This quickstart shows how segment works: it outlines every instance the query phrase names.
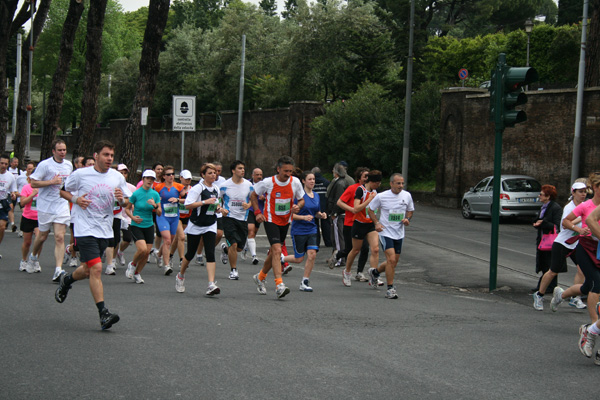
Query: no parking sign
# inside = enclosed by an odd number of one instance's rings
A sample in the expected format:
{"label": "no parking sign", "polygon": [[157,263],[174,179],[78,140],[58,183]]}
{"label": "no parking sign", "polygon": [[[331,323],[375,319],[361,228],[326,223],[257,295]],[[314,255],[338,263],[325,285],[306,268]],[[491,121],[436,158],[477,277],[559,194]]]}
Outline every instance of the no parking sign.
{"label": "no parking sign", "polygon": [[461,69],[460,69],[458,74],[460,79],[463,80],[467,79],[468,77],[468,70],[464,68],[463,68]]}

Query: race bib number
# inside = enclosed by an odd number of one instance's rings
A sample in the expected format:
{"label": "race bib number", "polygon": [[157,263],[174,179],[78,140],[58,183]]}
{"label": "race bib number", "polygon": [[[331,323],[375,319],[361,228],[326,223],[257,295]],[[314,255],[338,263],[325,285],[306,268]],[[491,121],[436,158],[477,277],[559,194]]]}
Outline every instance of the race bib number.
{"label": "race bib number", "polygon": [[282,216],[288,215],[290,213],[291,207],[291,199],[287,198],[289,199],[275,199],[275,215]]}
{"label": "race bib number", "polygon": [[218,200],[214,203],[209,205],[207,211],[206,210],[206,215],[215,215],[217,207],[218,207],[219,203],[219,199],[216,199]]}
{"label": "race bib number", "polygon": [[229,204],[231,209],[239,209],[239,210],[243,209],[243,200],[234,199],[236,200],[231,200]]}
{"label": "race bib number", "polygon": [[31,210],[33,211],[37,211],[37,196],[35,196],[32,201],[31,204]]}
{"label": "race bib number", "polygon": [[173,203],[168,203],[164,204],[164,212],[165,212],[164,216],[167,217],[177,217],[178,213],[178,205]]}
{"label": "race bib number", "polygon": [[180,215],[186,215],[190,213],[190,210],[187,209],[184,204],[180,203],[178,207]]}
{"label": "race bib number", "polygon": [[404,218],[404,213],[400,212],[396,210],[394,210],[389,213],[388,220],[390,222],[396,222],[394,223],[401,222]]}

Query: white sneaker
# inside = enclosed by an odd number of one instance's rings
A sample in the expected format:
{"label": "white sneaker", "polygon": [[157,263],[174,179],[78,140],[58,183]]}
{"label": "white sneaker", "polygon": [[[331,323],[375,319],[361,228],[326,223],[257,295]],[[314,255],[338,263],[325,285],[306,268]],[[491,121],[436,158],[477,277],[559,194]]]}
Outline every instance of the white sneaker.
{"label": "white sneaker", "polygon": [[577,297],[572,297],[569,301],[569,305],[578,309],[583,309],[587,308],[587,305],[582,301],[580,296],[575,296]]}
{"label": "white sneaker", "polygon": [[311,286],[309,284],[309,280],[308,278],[304,278],[301,282],[299,289],[301,291],[308,292],[312,292],[313,290]]}
{"label": "white sneaker", "polygon": [[[39,259],[37,257],[33,258],[31,255],[29,258],[28,264],[30,264],[32,269],[32,272],[35,273],[41,273],[41,267],[39,263]],[[30,271],[27,272],[31,273]]]}
{"label": "white sneaker", "polygon": [[361,282],[368,282],[368,278],[366,278],[364,274],[362,272],[358,272],[355,276],[355,280]]}
{"label": "white sneaker", "polygon": [[216,285],[216,281],[214,282],[209,282],[209,284],[207,290],[206,295],[210,296],[217,295],[220,293],[220,288]]}
{"label": "white sneaker", "polygon": [[28,268],[27,267],[28,264],[27,261],[23,260],[20,261],[19,271],[27,271]]}
{"label": "white sneaker", "polygon": [[71,258],[69,262],[69,266],[75,268],[77,268],[79,265],[79,261],[77,257],[71,257]]}
{"label": "white sneaker", "polygon": [[118,251],[117,255],[118,259],[122,266],[124,266],[126,263],[126,259],[125,261],[124,254],[122,252]]}
{"label": "white sneaker", "polygon": [[116,274],[115,270],[114,265],[110,264],[106,266],[105,273],[107,275],[116,275]]}
{"label": "white sneaker", "polygon": [[556,285],[553,292],[553,296],[551,300],[551,310],[556,313],[558,306],[563,302],[562,295],[564,291],[563,289],[557,286]]}
{"label": "white sneaker", "polygon": [[19,230],[18,233],[18,237],[22,238],[23,236],[23,231]]}
{"label": "white sneaker", "polygon": [[397,292],[395,287],[392,287],[386,291],[386,293],[385,297],[389,299],[398,299],[398,297]]}
{"label": "white sneaker", "polygon": [[152,262],[158,264],[159,257],[157,256],[158,252],[156,249],[152,248],[149,255],[148,260],[148,262]]}
{"label": "white sneaker", "polygon": [[29,258],[28,259],[26,263],[26,269],[27,273],[31,274],[35,272],[36,272],[35,267],[35,262],[37,261],[34,261]]}
{"label": "white sneaker", "polygon": [[539,295],[539,292],[535,292],[533,295],[533,305],[534,309],[539,311],[543,311],[544,308],[543,303],[543,297]]}
{"label": "white sneaker", "polygon": [[267,295],[266,284],[264,280],[261,281],[259,278],[259,274],[255,274],[253,277],[254,282],[257,284],[257,291],[262,295]]}
{"label": "white sneaker", "polygon": [[65,250],[64,258],[63,260],[63,264],[69,265],[70,260],[71,258],[71,254],[70,245],[66,245]]}
{"label": "white sneaker", "polygon": [[235,268],[230,270],[229,279],[232,280],[237,280],[239,279],[239,275],[237,269]]}
{"label": "white sneaker", "polygon": [[200,266],[204,266],[204,262],[203,257],[202,255],[196,255],[196,263],[200,265]]}
{"label": "white sneaker", "polygon": [[343,272],[343,282],[344,286],[350,287],[351,285],[351,277],[352,277],[351,273],[346,272],[345,269],[341,272]]}
{"label": "white sneaker", "polygon": [[132,265],[132,262],[130,262],[125,272],[125,276],[129,279],[133,279],[134,274],[136,267]]}
{"label": "white sneaker", "polygon": [[255,256],[252,256],[252,263],[253,265],[257,265],[259,263],[259,259]]}
{"label": "white sneaker", "polygon": [[178,293],[184,293],[185,291],[185,287],[184,283],[185,281],[185,277],[180,277],[180,273],[176,274],[176,283],[175,288]]}
{"label": "white sneaker", "polygon": [[228,248],[226,244],[225,243],[221,243],[221,251],[222,249],[221,257],[221,261],[223,264],[227,264],[228,262]]}
{"label": "white sneaker", "polygon": [[133,275],[134,282],[137,284],[143,284],[144,282],[144,281],[139,273]]}
{"label": "white sneaker", "polygon": [[385,283],[384,282],[381,278],[377,278],[377,286],[384,286]]}
{"label": "white sneaker", "polygon": [[284,283],[280,283],[282,284],[278,284],[276,288],[276,292],[277,298],[282,298],[289,294],[290,292],[289,287],[288,289]]}
{"label": "white sneaker", "polygon": [[164,274],[165,276],[169,276],[173,271],[172,267],[171,266],[171,262],[164,267]]}
{"label": "white sneaker", "polygon": [[163,268],[164,264],[163,258],[157,256],[157,267],[159,268]]}
{"label": "white sneaker", "polygon": [[52,280],[54,281],[52,282],[59,282],[60,278],[61,275],[65,273],[65,271],[60,267],[56,267],[55,270]]}
{"label": "white sneaker", "polygon": [[241,258],[242,260],[246,260],[247,258],[247,254],[248,250],[247,246],[245,246],[241,253]]}

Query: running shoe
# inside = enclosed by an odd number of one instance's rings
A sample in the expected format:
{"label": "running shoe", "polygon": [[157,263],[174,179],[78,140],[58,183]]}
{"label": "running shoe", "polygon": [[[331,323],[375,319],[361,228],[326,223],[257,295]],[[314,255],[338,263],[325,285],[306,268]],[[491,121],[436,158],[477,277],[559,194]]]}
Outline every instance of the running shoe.
{"label": "running shoe", "polygon": [[588,329],[589,325],[585,324],[580,327],[579,331],[580,335],[579,346],[580,352],[587,357],[591,358],[594,348],[597,335],[592,333]]}
{"label": "running shoe", "polygon": [[257,265],[259,263],[259,259],[255,256],[252,256],[252,263],[253,265]]}
{"label": "running shoe", "polygon": [[286,275],[293,269],[291,265],[290,265],[283,267],[283,275]]}
{"label": "running shoe", "polygon": [[221,251],[222,249],[221,257],[221,261],[223,264],[227,264],[228,262],[228,248],[226,244],[225,243],[221,243]]}
{"label": "running shoe", "polygon": [[393,288],[387,289],[385,297],[389,299],[398,299],[398,297],[397,292],[395,287],[391,287]]}
{"label": "running shoe", "polygon": [[60,267],[56,267],[52,280],[54,282],[59,282],[60,280],[60,276],[64,274],[66,272]]}
{"label": "running shoe", "polygon": [[19,271],[27,271],[27,265],[28,265],[27,261],[23,260],[20,261]]}
{"label": "running shoe", "polygon": [[558,308],[558,306],[562,303],[563,299],[562,300],[562,295],[564,291],[563,289],[557,286],[558,287],[555,287],[553,292],[553,296],[551,300],[551,311],[556,312]]}
{"label": "running shoe", "polygon": [[159,268],[163,268],[164,264],[163,258],[159,256],[157,256],[157,267]]}
{"label": "running shoe", "polygon": [[376,289],[378,285],[378,275],[379,275],[376,269],[374,268],[369,268],[368,273],[370,277],[369,284],[373,289]]}
{"label": "running shoe", "polygon": [[169,276],[173,271],[171,262],[165,266],[164,269],[164,274],[165,276]]}
{"label": "running shoe", "polygon": [[241,259],[243,260],[247,260],[247,255],[248,251],[247,244],[242,251],[241,254]]}
{"label": "running shoe", "polygon": [[23,236],[23,231],[19,230],[18,233],[18,237],[22,238]]}
{"label": "running shoe", "polygon": [[596,353],[594,361],[594,364],[600,366],[600,351],[599,349]]}
{"label": "running shoe", "polygon": [[197,255],[196,258],[196,263],[200,265],[200,266],[204,266],[204,262],[203,257],[202,255]]}
{"label": "running shoe", "polygon": [[71,258],[71,254],[70,245],[66,245],[65,250],[64,258],[63,260],[63,264],[69,265],[70,260]]}
{"label": "running shoe", "polygon": [[207,290],[206,295],[211,296],[220,294],[220,288],[216,285],[216,281],[214,282],[209,282],[209,284]]}
{"label": "running shoe", "polygon": [[235,268],[230,270],[229,279],[232,280],[237,280],[239,279],[239,275],[237,269]]}
{"label": "running shoe", "polygon": [[571,299],[569,301],[569,306],[574,307],[578,309],[583,309],[587,308],[587,305],[582,301],[580,296],[575,296],[577,297],[571,297]]}
{"label": "running shoe", "polygon": [[116,323],[120,320],[120,318],[117,314],[113,314],[109,312],[105,307],[101,312],[100,315],[100,320],[101,328],[102,330],[106,330],[110,328]]}
{"label": "running shoe", "polygon": [[266,295],[267,293],[266,284],[264,280],[260,280],[259,278],[259,274],[255,274],[253,277],[254,282],[257,284],[257,291],[262,295]]}
{"label": "running shoe", "polygon": [[362,272],[358,272],[355,276],[355,280],[361,282],[367,282],[370,280],[367,277],[366,278]]}
{"label": "running shoe", "polygon": [[133,275],[133,279],[136,284],[143,284],[144,282],[144,281],[139,273]]}
{"label": "running shoe", "polygon": [[185,284],[184,286],[185,281],[185,277],[182,277],[179,273],[177,274],[176,275],[176,283],[175,288],[178,293],[184,293],[185,291]]}
{"label": "running shoe", "polygon": [[313,290],[309,283],[309,279],[308,278],[304,278],[301,282],[299,289],[301,291],[308,292],[312,292]]}
{"label": "running shoe", "polygon": [[55,293],[55,300],[59,303],[63,303],[68,295],[68,291],[71,289],[71,285],[66,285],[64,281],[66,275],[62,274],[61,274],[59,279],[60,279],[59,285]]}
{"label": "running shoe", "polygon": [[35,262],[37,261],[32,261],[29,257],[26,263],[26,269],[27,273],[31,274],[35,272],[36,272],[35,266]]}
{"label": "running shoe", "polygon": [[334,252],[331,257],[327,259],[327,264],[330,269],[333,269],[335,266],[336,261],[335,252]]}
{"label": "running shoe", "polygon": [[105,273],[107,275],[116,275],[115,269],[113,264],[110,264],[106,266]]}
{"label": "running shoe", "polygon": [[[534,309],[539,311],[543,311],[544,307],[543,306],[543,297],[539,295],[539,292],[537,292],[532,295],[533,297],[533,305]],[[552,300],[553,302],[554,300],[554,296]],[[552,311],[556,311],[555,309]]]}
{"label": "running shoe", "polygon": [[379,277],[377,279],[377,286],[382,286],[384,285],[384,281]]}
{"label": "running shoe", "polygon": [[334,267],[340,267],[344,266],[343,264],[343,260],[341,259],[339,259],[335,262]]}
{"label": "running shoe", "polygon": [[351,277],[352,277],[351,273],[345,271],[345,269],[341,272],[343,272],[343,282],[344,286],[350,287],[351,285]]}
{"label": "running shoe", "polygon": [[123,253],[120,251],[118,251],[117,255],[118,259],[122,266],[124,266],[126,263],[126,261],[124,257],[124,253]]}
{"label": "running shoe", "polygon": [[280,283],[282,284],[278,284],[276,288],[276,292],[277,298],[282,298],[289,294],[290,292],[289,287],[288,289],[284,283]]}
{"label": "running shoe", "polygon": [[17,228],[17,227],[14,223],[10,224],[12,225],[12,228],[11,229],[13,233],[16,232]]}
{"label": "running shoe", "polygon": [[130,262],[125,272],[125,276],[129,279],[133,279],[134,274],[136,269],[136,266],[133,265],[132,262]]}
{"label": "running shoe", "polygon": [[[32,272],[35,273],[40,273],[41,271],[41,267],[39,263],[39,260],[37,256],[30,255],[28,261],[28,263],[31,267]],[[31,273],[30,271],[27,272]]]}
{"label": "running shoe", "polygon": [[158,252],[159,251],[154,248],[152,248],[149,255],[148,262],[152,262],[158,264],[159,261]]}
{"label": "running shoe", "polygon": [[71,258],[69,262],[69,266],[75,268],[77,268],[79,265],[79,261],[77,257],[71,257]]}

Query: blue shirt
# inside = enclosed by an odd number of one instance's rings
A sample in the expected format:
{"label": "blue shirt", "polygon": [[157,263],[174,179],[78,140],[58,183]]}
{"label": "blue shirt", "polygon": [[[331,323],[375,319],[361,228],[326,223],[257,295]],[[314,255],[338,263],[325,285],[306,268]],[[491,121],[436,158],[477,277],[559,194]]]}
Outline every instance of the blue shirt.
{"label": "blue shirt", "polygon": [[[313,215],[313,221],[293,220],[292,224],[291,233],[293,235],[309,235],[317,233],[317,226],[315,220],[314,220],[316,213],[320,211],[320,200],[318,195],[313,192],[313,199],[305,193],[303,197],[304,201],[304,207],[300,209],[298,215]],[[297,204],[296,199],[293,203]]]}

